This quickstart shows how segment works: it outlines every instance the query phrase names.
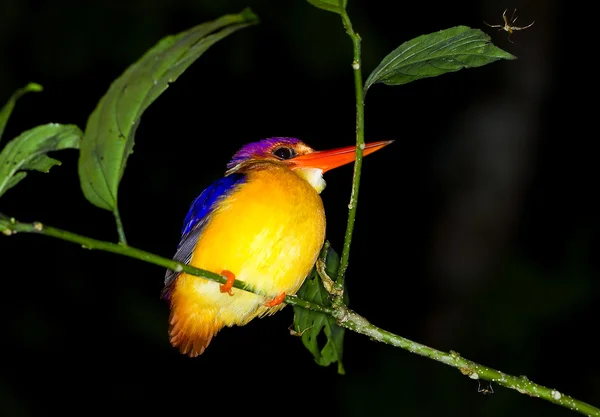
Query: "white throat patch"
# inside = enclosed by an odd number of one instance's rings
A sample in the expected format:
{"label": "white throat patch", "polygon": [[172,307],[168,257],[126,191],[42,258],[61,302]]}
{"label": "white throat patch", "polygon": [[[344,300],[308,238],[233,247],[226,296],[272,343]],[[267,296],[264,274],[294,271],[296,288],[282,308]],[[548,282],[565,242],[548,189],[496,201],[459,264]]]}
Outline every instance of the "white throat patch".
{"label": "white throat patch", "polygon": [[323,177],[323,170],[316,168],[299,168],[295,170],[296,174],[307,181],[319,194],[325,189],[326,183]]}

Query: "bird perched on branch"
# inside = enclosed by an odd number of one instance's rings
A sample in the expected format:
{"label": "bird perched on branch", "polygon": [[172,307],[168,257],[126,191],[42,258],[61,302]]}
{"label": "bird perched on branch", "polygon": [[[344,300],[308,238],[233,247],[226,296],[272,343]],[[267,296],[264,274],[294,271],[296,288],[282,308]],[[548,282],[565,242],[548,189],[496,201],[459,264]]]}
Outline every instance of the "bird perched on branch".
{"label": "bird perched on branch", "polygon": [[[181,239],[174,260],[227,277],[227,284],[222,284],[181,272],[167,271],[162,295],[170,304],[169,336],[171,344],[184,354],[194,357],[203,353],[215,335],[225,326],[244,325],[256,317],[273,314],[282,308],[285,295],[295,295],[315,263],[325,238],[325,215],[320,193],[326,186],[322,174],[331,169],[353,162],[356,155],[356,146],[351,146],[325,151],[315,151],[298,139],[277,137],[244,145],[233,157],[229,163],[224,177],[214,182],[194,200],[185,219]],[[236,279],[244,281],[268,296],[263,296],[232,288]],[[393,141],[381,141],[364,145],[363,156],[381,149]]]}

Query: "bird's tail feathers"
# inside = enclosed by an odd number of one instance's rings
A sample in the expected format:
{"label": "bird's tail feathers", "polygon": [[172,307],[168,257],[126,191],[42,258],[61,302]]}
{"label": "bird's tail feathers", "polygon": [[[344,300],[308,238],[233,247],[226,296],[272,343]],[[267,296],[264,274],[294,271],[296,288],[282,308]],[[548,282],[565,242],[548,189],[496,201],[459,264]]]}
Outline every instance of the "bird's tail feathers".
{"label": "bird's tail feathers", "polygon": [[202,354],[210,343],[213,338],[223,326],[219,323],[209,314],[204,314],[201,316],[191,310],[187,303],[172,300],[169,328],[170,343],[182,353],[192,357],[196,357]]}

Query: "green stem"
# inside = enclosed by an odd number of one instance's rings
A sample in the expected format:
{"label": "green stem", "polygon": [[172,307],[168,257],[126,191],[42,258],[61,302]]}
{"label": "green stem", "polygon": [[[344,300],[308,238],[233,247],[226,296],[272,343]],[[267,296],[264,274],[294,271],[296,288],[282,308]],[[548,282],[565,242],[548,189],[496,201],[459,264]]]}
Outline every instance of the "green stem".
{"label": "green stem", "polygon": [[367,336],[372,340],[379,341],[437,361],[457,369],[464,375],[475,380],[486,380],[530,396],[540,398],[588,416],[600,416],[600,409],[569,396],[557,390],[534,383],[524,376],[513,376],[479,364],[461,357],[459,353],[452,351],[446,353],[409,340],[374,326],[361,316],[350,310],[339,309],[334,313],[339,325],[360,334]]}
{"label": "green stem", "polygon": [[[364,119],[363,86],[361,64],[361,38],[353,29],[350,19],[344,8],[342,8],[341,14],[343,25],[352,41],[353,47],[353,59],[352,66],[354,74],[354,78],[356,102],[356,143],[357,145],[351,196],[349,206],[349,212],[345,237],[339,268],[337,274],[335,289],[339,292],[343,291],[346,270],[347,270],[350,251],[350,246],[355,222],[359,190],[362,163],[364,144]],[[334,305],[338,306],[342,304],[342,300],[339,296],[334,299]]]}
{"label": "green stem", "polygon": [[[179,272],[183,272],[225,284],[227,282],[227,278],[218,274],[204,270],[153,254],[149,252],[119,243],[115,243],[98,240],[46,225],[39,222],[29,223],[21,223],[12,218],[0,217],[0,232],[8,236],[21,232],[39,234],[56,238],[78,244],[85,249],[106,251],[136,259]],[[296,305],[306,309],[332,315],[333,309],[301,299],[295,296],[291,295],[285,298],[284,302],[291,305]],[[233,287],[260,295],[265,295],[242,281],[236,280]]]}
{"label": "green stem", "polygon": [[[338,325],[360,334],[367,336],[372,340],[382,342],[437,361],[457,369],[463,374],[472,379],[490,381],[530,396],[544,399],[585,415],[600,417],[600,409],[555,390],[535,383],[523,376],[516,377],[476,363],[461,357],[458,353],[452,351],[445,353],[409,340],[375,326],[363,317],[343,306],[329,308],[288,294],[283,302],[328,315],[336,319]],[[222,283],[227,283],[227,278],[220,275],[184,264],[132,247],[98,240],[38,223],[19,223],[15,219],[0,215],[0,232],[7,236],[22,232],[40,234],[60,239],[81,245],[85,248],[106,251],[140,260],[179,272],[183,272]],[[265,295],[241,281],[236,280],[233,287],[261,295]]]}
{"label": "green stem", "polygon": [[127,242],[124,230],[123,225],[118,208],[115,204],[115,208],[113,212],[114,218],[115,218],[116,226],[119,238],[119,243],[126,246]]}

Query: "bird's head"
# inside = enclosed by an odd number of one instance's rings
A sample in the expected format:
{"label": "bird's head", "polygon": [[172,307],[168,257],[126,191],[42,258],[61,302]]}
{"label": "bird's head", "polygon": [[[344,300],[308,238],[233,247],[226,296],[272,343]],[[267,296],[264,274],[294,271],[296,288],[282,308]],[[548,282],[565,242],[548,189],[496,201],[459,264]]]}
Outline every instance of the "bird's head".
{"label": "bird's head", "polygon": [[[325,187],[325,182],[323,178],[323,173],[334,168],[353,162],[356,157],[356,146],[350,146],[322,151],[316,151],[297,138],[276,137],[250,143],[242,147],[233,157],[227,166],[227,175],[237,171],[249,163],[256,161],[272,161],[286,166],[308,182],[320,193]],[[363,151],[363,156],[370,154],[393,142],[393,140],[365,144]]]}

